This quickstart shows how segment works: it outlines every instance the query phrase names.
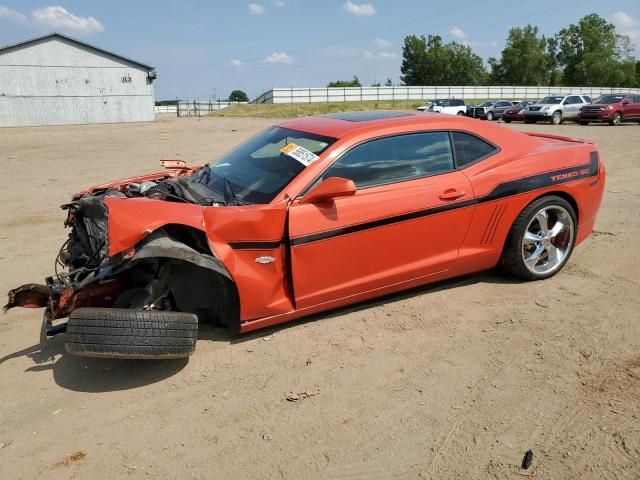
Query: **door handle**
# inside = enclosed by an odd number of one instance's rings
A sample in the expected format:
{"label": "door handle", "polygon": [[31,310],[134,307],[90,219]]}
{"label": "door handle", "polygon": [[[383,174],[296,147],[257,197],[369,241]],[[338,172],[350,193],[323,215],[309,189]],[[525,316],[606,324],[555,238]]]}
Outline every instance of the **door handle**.
{"label": "door handle", "polygon": [[455,200],[465,195],[465,191],[460,191],[454,188],[450,188],[441,193],[439,197],[442,200]]}

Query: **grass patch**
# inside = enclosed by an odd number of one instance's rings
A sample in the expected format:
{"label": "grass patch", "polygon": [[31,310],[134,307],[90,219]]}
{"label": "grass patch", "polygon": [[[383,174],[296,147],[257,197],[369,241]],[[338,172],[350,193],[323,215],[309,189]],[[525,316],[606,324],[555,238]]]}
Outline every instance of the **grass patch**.
{"label": "grass patch", "polygon": [[[257,104],[235,105],[209,114],[208,116],[225,117],[283,118],[291,118],[349,111],[378,110],[414,110],[419,106],[424,105],[425,100],[398,100],[396,101],[377,101],[321,103],[274,104]],[[475,104],[482,103],[483,99],[467,100],[466,104]]]}

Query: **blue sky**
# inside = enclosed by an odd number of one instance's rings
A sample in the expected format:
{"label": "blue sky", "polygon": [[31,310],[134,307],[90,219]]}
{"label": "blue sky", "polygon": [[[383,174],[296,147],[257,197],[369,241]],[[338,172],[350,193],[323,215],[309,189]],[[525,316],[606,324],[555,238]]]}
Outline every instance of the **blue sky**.
{"label": "blue sky", "polygon": [[553,35],[560,29],[593,11],[615,23],[620,32],[630,35],[636,46],[640,46],[640,0],[421,0],[257,0],[247,1],[151,0],[71,1],[0,0],[0,44],[8,44],[53,31],[58,31],[156,67],[158,75],[156,86],[156,99],[226,97],[233,88],[244,89],[252,98],[274,86],[323,86],[331,80],[348,79],[357,74],[365,85],[377,80],[383,83],[389,75],[395,82],[399,82],[402,40],[408,34],[439,34],[447,41],[454,40],[467,43],[484,59],[499,55],[510,27],[533,23],[546,35]]}

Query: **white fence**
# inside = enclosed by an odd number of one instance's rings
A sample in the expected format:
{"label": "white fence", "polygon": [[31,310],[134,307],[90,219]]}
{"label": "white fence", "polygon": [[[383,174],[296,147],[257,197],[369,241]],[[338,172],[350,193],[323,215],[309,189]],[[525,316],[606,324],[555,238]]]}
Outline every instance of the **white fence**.
{"label": "white fence", "polygon": [[640,89],[600,87],[554,87],[532,86],[395,86],[391,87],[367,87],[329,88],[275,88],[264,93],[250,103],[277,103],[281,104],[294,103],[312,103],[335,102],[397,100],[424,100],[440,98],[481,99],[498,98],[504,99],[535,100],[547,95],[560,94],[585,94],[595,98],[602,94],[618,92],[622,91],[640,94]]}
{"label": "white fence", "polygon": [[180,101],[175,105],[167,105],[155,106],[155,113],[172,113],[178,116],[202,116],[217,110],[223,109],[233,105],[237,105],[246,104],[246,102],[214,101],[209,102],[193,101]]}
{"label": "white fence", "polygon": [[155,108],[155,112],[156,114],[165,113],[170,113],[177,114],[177,105],[156,105]]}

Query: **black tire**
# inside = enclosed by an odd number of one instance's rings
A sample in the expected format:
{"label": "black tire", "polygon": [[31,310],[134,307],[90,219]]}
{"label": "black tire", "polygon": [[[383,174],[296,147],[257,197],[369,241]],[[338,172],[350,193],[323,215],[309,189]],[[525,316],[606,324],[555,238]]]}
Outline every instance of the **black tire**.
{"label": "black tire", "polygon": [[491,121],[495,120],[494,119],[494,115],[491,111],[486,114],[486,120]]}
{"label": "black tire", "polygon": [[613,119],[610,122],[609,120],[609,125],[612,126],[619,126],[622,121],[622,114],[619,112],[615,112]]}
{"label": "black tire", "polygon": [[466,115],[465,112],[461,111],[460,110],[457,114],[457,116],[464,116]]}
{"label": "black tire", "polygon": [[590,124],[590,122],[588,121],[579,121],[579,123],[581,126],[585,126]]}
{"label": "black tire", "polygon": [[135,359],[167,359],[187,357],[194,352],[198,329],[197,315],[188,313],[165,311],[95,308],[79,308],[71,313],[67,325],[65,349],[69,353],[79,356]]}
{"label": "black tire", "polygon": [[512,120],[510,119],[504,119],[502,120],[506,123],[511,123]]}
{"label": "black tire", "polygon": [[558,110],[553,113],[551,118],[550,123],[554,125],[559,125],[562,123],[563,119],[562,112]]}
{"label": "black tire", "polygon": [[541,280],[549,278],[559,272],[566,264],[570,257],[575,246],[575,233],[571,243],[570,250],[558,268],[552,272],[547,274],[535,274],[527,268],[522,257],[522,243],[526,227],[538,211],[544,207],[553,206],[560,206],[567,210],[572,218],[574,231],[577,232],[577,219],[575,211],[571,204],[561,197],[551,195],[542,197],[532,202],[522,210],[514,222],[507,237],[501,259],[501,265],[506,271],[522,280],[528,281]]}
{"label": "black tire", "polygon": [[536,123],[536,121],[531,119],[524,119],[524,123],[527,124],[531,124]]}

